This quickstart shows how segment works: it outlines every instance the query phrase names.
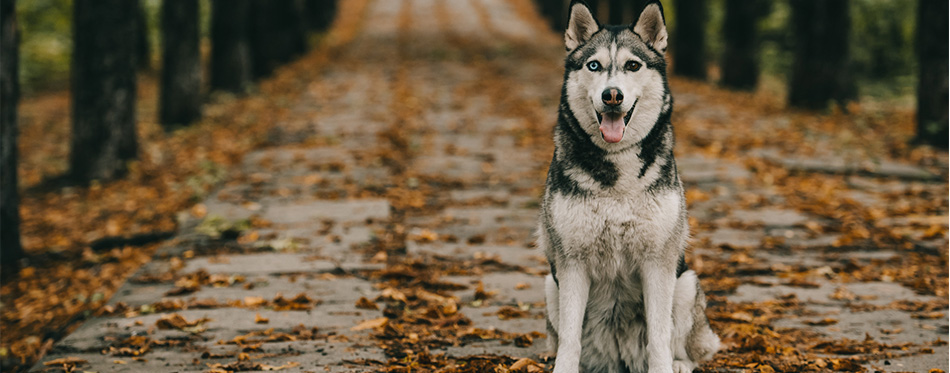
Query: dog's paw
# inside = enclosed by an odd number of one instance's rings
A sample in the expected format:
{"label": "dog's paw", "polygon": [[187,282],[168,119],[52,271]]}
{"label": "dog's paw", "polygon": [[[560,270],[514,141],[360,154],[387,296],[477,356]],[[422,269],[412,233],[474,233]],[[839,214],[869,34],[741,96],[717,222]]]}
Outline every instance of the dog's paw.
{"label": "dog's paw", "polygon": [[673,373],[692,373],[694,369],[694,365],[690,362],[679,360],[674,360],[672,364],[672,369]]}
{"label": "dog's paw", "polygon": [[565,365],[563,366],[559,366],[555,364],[555,369],[554,367],[553,373],[578,373],[579,369],[575,366],[573,369],[569,366]]}
{"label": "dog's paw", "polygon": [[579,363],[575,362],[567,361],[560,361],[555,360],[554,364],[554,368],[552,373],[579,373],[580,369]]}

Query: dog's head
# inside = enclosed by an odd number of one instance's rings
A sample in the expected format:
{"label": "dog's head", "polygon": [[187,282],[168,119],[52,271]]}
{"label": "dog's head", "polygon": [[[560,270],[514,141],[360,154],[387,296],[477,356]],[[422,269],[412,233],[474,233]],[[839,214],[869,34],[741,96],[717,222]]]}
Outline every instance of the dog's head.
{"label": "dog's head", "polygon": [[648,134],[664,107],[667,88],[665,53],[668,36],[661,4],[656,1],[647,4],[634,25],[602,26],[597,22],[587,4],[582,1],[574,0],[571,5],[568,25],[565,35],[565,42],[568,53],[565,64],[566,74],[565,91],[569,107],[585,132],[590,134],[593,142],[607,149],[640,140]]}

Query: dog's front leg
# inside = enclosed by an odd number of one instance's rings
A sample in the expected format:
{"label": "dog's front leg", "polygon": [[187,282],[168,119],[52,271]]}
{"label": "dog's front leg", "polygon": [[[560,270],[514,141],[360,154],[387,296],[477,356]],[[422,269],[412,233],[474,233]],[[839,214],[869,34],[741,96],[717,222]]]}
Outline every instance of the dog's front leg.
{"label": "dog's front leg", "polygon": [[579,369],[581,350],[582,327],[590,288],[590,280],[587,273],[576,264],[569,263],[567,265],[557,268],[557,274],[559,286],[558,291],[559,314],[558,327],[558,346],[554,373],[576,373]]}
{"label": "dog's front leg", "polygon": [[655,263],[647,263],[643,268],[642,275],[647,331],[647,346],[649,373],[672,373],[672,355],[671,344],[673,323],[672,318],[672,312],[673,294],[675,286],[675,274],[674,269]]}

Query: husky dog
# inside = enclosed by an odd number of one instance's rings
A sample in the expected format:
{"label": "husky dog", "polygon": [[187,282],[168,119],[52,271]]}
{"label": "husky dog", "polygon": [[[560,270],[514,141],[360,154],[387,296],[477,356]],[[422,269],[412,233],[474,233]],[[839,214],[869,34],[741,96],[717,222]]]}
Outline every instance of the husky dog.
{"label": "husky dog", "polygon": [[668,88],[664,55],[668,38],[661,3],[652,1],[643,10],[635,26],[600,26],[584,1],[573,0],[565,37],[567,56],[557,125],[554,132],[555,150],[547,178],[538,231],[538,246],[544,249],[552,271],[546,279],[547,322],[552,348],[556,351],[555,372],[691,372],[699,362],[709,359],[718,350],[720,341],[710,327],[705,313],[706,301],[695,272],[686,268],[684,254],[689,234],[684,195],[673,157],[672,98]]}

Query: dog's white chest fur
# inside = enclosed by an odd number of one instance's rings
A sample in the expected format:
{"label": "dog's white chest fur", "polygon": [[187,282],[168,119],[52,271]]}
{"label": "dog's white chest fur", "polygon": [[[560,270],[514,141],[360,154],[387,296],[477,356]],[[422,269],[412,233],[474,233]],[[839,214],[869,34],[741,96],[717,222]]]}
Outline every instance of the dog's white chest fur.
{"label": "dog's white chest fur", "polygon": [[631,270],[639,267],[644,257],[657,254],[671,237],[681,215],[681,198],[677,191],[671,190],[655,196],[643,195],[592,196],[583,197],[554,194],[549,202],[553,226],[563,245],[567,257],[584,258],[580,262],[587,264],[591,275],[604,278],[615,277],[623,272],[627,276]]}

